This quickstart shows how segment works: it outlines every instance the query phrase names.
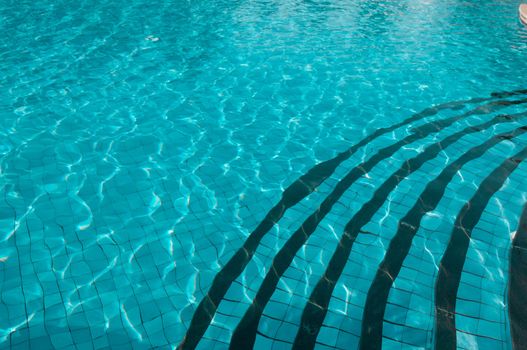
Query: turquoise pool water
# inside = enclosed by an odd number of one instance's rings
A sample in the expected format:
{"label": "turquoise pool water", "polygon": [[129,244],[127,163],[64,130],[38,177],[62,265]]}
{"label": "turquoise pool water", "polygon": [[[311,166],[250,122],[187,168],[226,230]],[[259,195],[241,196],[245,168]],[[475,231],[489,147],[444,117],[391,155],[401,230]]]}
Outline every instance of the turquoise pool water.
{"label": "turquoise pool water", "polygon": [[5,0],[0,3],[0,261],[0,348],[23,349],[246,349],[380,349],[527,349],[527,323],[523,295],[527,289],[527,215],[523,208],[527,200],[527,130],[527,29],[518,22],[518,1],[355,1],[235,1],[89,1]]}

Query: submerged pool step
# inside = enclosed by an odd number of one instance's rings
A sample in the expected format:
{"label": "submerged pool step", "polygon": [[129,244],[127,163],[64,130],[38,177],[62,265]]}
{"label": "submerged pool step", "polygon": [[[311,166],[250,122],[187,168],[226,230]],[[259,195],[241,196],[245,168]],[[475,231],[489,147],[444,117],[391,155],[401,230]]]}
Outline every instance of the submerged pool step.
{"label": "submerged pool step", "polygon": [[[314,168],[284,192],[282,199],[267,215],[243,246],[216,276],[208,293],[196,310],[184,340],[180,344],[181,349],[191,349],[196,347],[206,332],[209,339],[214,339],[220,333],[207,331],[213,319],[229,319],[227,327],[220,327],[224,335],[220,337],[234,349],[252,347],[257,339],[291,345],[291,335],[297,331],[293,346],[300,348],[313,348],[317,343],[320,347],[325,342],[316,343],[319,330],[334,329],[329,334],[338,334],[342,328],[324,319],[334,316],[332,312],[326,317],[339,278],[354,259],[354,249],[360,249],[364,257],[368,258],[361,241],[357,239],[357,248],[352,244],[364,228],[369,228],[372,221],[376,219],[391,194],[401,183],[410,182],[413,177],[408,176],[439,155],[451,144],[455,144],[467,134],[477,133],[501,123],[508,123],[524,117],[524,113],[508,115],[495,115],[499,110],[520,109],[527,100],[520,97],[527,91],[493,94],[492,99],[484,98],[446,104],[439,108],[431,108],[406,120],[395,127],[382,129],[332,160],[323,163],[325,167]],[[372,142],[378,137],[416,121],[431,117],[436,113],[463,108],[470,103],[476,104],[475,108],[445,118],[437,117],[432,121],[422,123],[412,129],[412,133],[386,147],[354,168],[337,183],[332,184],[333,190],[295,232],[288,237],[279,237],[280,244],[262,255],[258,251],[265,248],[264,239],[271,237],[268,232],[284,216],[287,209],[294,210],[295,206],[329,178],[337,168],[360,148]],[[335,220],[332,213],[335,205],[342,203],[343,195],[362,177],[372,171],[379,164],[383,164],[405,146],[421,143],[417,156],[405,160],[398,171],[393,174],[376,188],[373,198],[359,209],[342,234],[342,230],[331,232],[337,237],[342,236],[338,245],[331,243],[331,250],[316,244],[309,245],[317,235],[326,216]],[[336,249],[327,269],[315,286],[314,277],[323,271],[308,271],[310,260],[304,251],[318,248],[325,252]],[[233,314],[228,304],[241,301],[228,298],[227,293],[232,288],[247,291],[243,296],[245,305]],[[253,257],[268,266],[263,280],[254,273],[243,271],[253,263]],[[285,315],[280,315],[280,299],[285,309],[293,307],[297,316],[280,321]],[[360,316],[357,323],[342,331],[352,336],[360,332],[357,328],[361,323]],[[356,304],[364,306],[369,285],[374,278],[371,273],[363,291],[363,302]],[[437,142],[437,135],[432,138],[436,143],[421,142],[438,132],[444,140]],[[302,299],[306,301],[301,322],[298,318]],[[350,293],[354,293],[355,286],[344,283]],[[292,289],[287,286],[292,283],[302,287]],[[363,338],[368,324],[362,324]],[[453,124],[458,130],[452,133],[450,129]],[[256,271],[262,268],[255,265],[251,270]],[[377,336],[376,344],[381,344],[381,338]],[[408,209],[412,203],[403,203]],[[230,331],[233,337],[228,340]],[[287,325],[280,330],[282,324]],[[242,295],[238,292],[232,295]]]}
{"label": "submerged pool step", "polygon": [[463,267],[456,300],[456,315],[457,343],[458,347],[470,347],[475,345],[479,348],[511,348],[511,333],[509,328],[507,304],[507,283],[512,276],[509,272],[509,259],[513,232],[518,226],[518,215],[522,209],[526,183],[524,174],[527,169],[527,162],[523,162],[511,175],[502,188],[492,197],[484,211],[476,227],[472,230],[470,242]]}
{"label": "submerged pool step", "polygon": [[[426,109],[400,123],[388,128],[378,130],[344,152],[340,153],[336,158],[322,163],[316,166],[285,190],[281,201],[267,213],[266,217],[250,235],[243,246],[234,255],[218,274],[213,283],[206,297],[201,301],[196,310],[186,336],[180,347],[195,347],[213,318],[216,309],[228,287],[234,279],[238,277],[254,253],[254,249],[258,248],[258,243],[282,216],[287,208],[309,194],[315,189],[315,185],[322,183],[331,173],[325,168],[334,168],[363,146],[370,145],[372,141],[380,136],[385,135],[411,123],[432,116],[441,111],[462,109],[465,105],[496,99],[497,95],[490,98],[481,98],[452,102]],[[507,97],[523,93],[519,91],[507,94]],[[309,188],[304,185],[308,183],[312,184]],[[311,179],[310,182],[305,179]]]}
{"label": "submerged pool step", "polygon": [[[231,342],[231,348],[253,347],[259,321],[263,311],[284,272],[291,263],[296,253],[305,243],[308,238],[315,230],[320,222],[329,212],[345,191],[357,180],[363,175],[367,174],[375,165],[391,156],[402,147],[420,139],[424,138],[447,127],[460,120],[484,110],[498,109],[504,106],[523,103],[527,102],[527,99],[517,101],[500,101],[476,108],[460,115],[425,124],[415,129],[414,133],[391,145],[381,150],[369,159],[351,170],[337,185],[332,193],[322,203],[319,210],[315,211],[289,239],[284,246],[277,254],[273,262],[273,268],[267,274],[262,285],[251,306],[245,314],[234,333]],[[368,222],[370,218],[365,218],[366,211],[376,210],[363,207],[356,216],[358,220],[364,220],[364,224]],[[314,310],[327,309],[327,304],[318,304]],[[405,175],[405,168],[400,174],[396,174],[394,179],[402,179]],[[324,276],[321,281],[330,281],[328,286],[334,286],[334,281]],[[332,288],[327,299],[329,302]],[[441,150],[439,146],[435,155]],[[300,338],[307,339],[307,335]],[[308,307],[314,303],[308,303]],[[340,245],[344,244],[341,239]],[[347,232],[351,230],[346,227]]]}
{"label": "submerged pool step", "polygon": [[451,135],[445,139],[427,148],[413,159],[409,160],[383,184],[379,187],[371,200],[362,207],[348,223],[342,238],[324,274],[315,288],[305,309],[301,328],[297,336],[296,345],[300,348],[311,348],[316,340],[316,336],[324,318],[334,288],[350,255],[353,243],[360,231],[380,208],[386,200],[390,192],[403,180],[427,161],[434,158],[445,148],[456,142],[463,136],[472,132],[477,132],[499,122],[502,118],[498,116],[492,120],[479,126],[470,127]]}
{"label": "submerged pool step", "polygon": [[[391,198],[385,203],[385,207],[389,210],[382,209],[378,211],[369,224],[372,227],[366,227],[367,234],[360,234],[355,244],[359,243],[360,247],[354,247],[352,254],[346,265],[343,275],[345,278],[340,281],[332,296],[331,303],[336,305],[329,305],[329,312],[332,316],[326,317],[326,321],[332,324],[325,324],[329,327],[322,327],[321,333],[328,331],[333,334],[339,322],[346,325],[342,331],[351,337],[355,337],[358,344],[358,337],[360,334],[360,323],[362,312],[362,305],[364,302],[367,291],[367,287],[373,276],[365,277],[364,275],[365,271],[364,266],[376,266],[380,261],[384,253],[384,246],[388,245],[390,237],[376,237],[377,232],[382,229],[384,225],[379,226],[370,223],[390,221],[387,215],[389,211],[390,217],[397,217],[397,208],[399,200],[402,202],[409,200],[409,193],[416,190],[416,184],[425,186],[428,172],[435,168],[441,169],[449,158],[445,155],[442,160],[436,162],[435,166],[429,166],[421,172],[416,173],[406,180],[396,189],[395,193],[401,193]],[[314,285],[306,286],[304,280],[299,279],[297,283],[302,285],[296,290],[304,294],[300,296],[295,294],[289,298],[290,302],[296,304],[300,301],[305,305]],[[320,251],[325,253],[326,259],[320,263],[324,269],[335,247],[333,244],[328,247],[323,246],[319,247]],[[325,344],[333,346],[325,341],[336,342],[336,337],[325,334],[317,338],[317,344]],[[295,337],[291,332],[296,333],[298,326],[293,327],[288,327],[289,333],[282,332],[291,343]],[[377,249],[378,253],[373,249],[377,243],[371,240],[383,239],[385,243],[381,243]],[[373,176],[380,185],[385,180],[385,176],[380,176],[377,180],[378,172]],[[290,319],[291,314],[296,312],[295,308],[287,306],[287,315]],[[383,169],[389,173],[397,169],[398,164],[394,164],[394,169]],[[351,211],[345,218],[350,216],[354,212]],[[389,234],[391,225],[387,225],[388,231]],[[332,235],[337,232],[326,232],[326,233]],[[281,279],[288,278],[286,273]],[[465,146],[470,148],[470,141]],[[401,210],[408,210],[402,205]],[[297,255],[294,262],[301,257]],[[348,315],[342,316],[344,310]],[[343,318],[338,322],[334,319]],[[342,218],[335,218],[346,222]],[[377,254],[380,259],[374,258]],[[347,284],[350,289],[345,289]],[[349,343],[355,341],[348,341],[348,345],[351,346]],[[336,231],[342,233],[342,229]],[[409,183],[413,188],[407,186]],[[258,332],[263,332],[260,328]],[[392,202],[392,208],[389,207]],[[309,266],[306,262],[305,266]],[[354,336],[351,332],[355,332]],[[356,326],[353,326],[354,321]]]}
{"label": "submerged pool step", "polygon": [[361,341],[361,348],[381,348],[382,328],[384,310],[393,280],[397,278],[404,260],[410,249],[413,238],[417,232],[424,216],[435,210],[441,199],[448,184],[457,173],[467,163],[482,156],[490,149],[502,141],[510,139],[527,132],[527,128],[521,127],[512,131],[497,135],[478,146],[472,148],[447,166],[433,181],[429,182],[413,206],[399,222],[396,234],[390,243],[387,253],[379,267],[369,291],[365,307]]}
{"label": "submerged pool step", "polygon": [[284,190],[281,200],[269,211],[264,219],[249,236],[244,244],[234,255],[218,274],[206,297],[203,298],[195,312],[190,326],[180,347],[194,348],[211,321],[216,308],[226,291],[226,287],[239,275],[251,258],[262,237],[273,227],[275,222],[279,221],[286,211],[308,195],[329,177],[336,168],[362,147],[367,145],[380,136],[390,133],[397,129],[431,117],[442,111],[463,109],[465,106],[489,101],[500,103],[496,99],[506,98],[524,94],[523,90],[509,92],[495,93],[488,98],[475,98],[467,100],[450,102],[440,105],[428,108],[410,117],[395,125],[377,130],[334,158],[318,164]]}
{"label": "submerged pool step", "polygon": [[[301,202],[296,206],[291,208],[288,212],[269,234],[264,236],[246,270],[251,266],[252,262],[257,259],[263,268],[257,271],[268,271],[271,267],[272,260],[277,251],[282,247],[291,234],[310,212],[314,211],[335,186],[337,182],[345,176],[349,168],[354,166],[367,156],[368,152],[385,147],[386,143],[395,142],[392,134],[383,136],[368,144],[368,149],[364,149],[352,159],[343,163],[330,178],[323,183],[320,187],[305,200]],[[359,188],[351,188],[346,191],[323,222],[330,223],[336,227],[343,220],[331,219],[337,213],[347,216],[350,209],[349,205],[353,204],[353,210],[359,209],[362,203],[357,201],[357,192],[371,191],[371,180],[360,179],[356,184]],[[240,300],[241,304],[251,301],[254,295],[250,293],[244,293],[244,286],[248,281],[244,276],[248,274],[244,271],[237,280],[238,283],[233,283],[226,294],[226,298],[233,294],[243,296]],[[385,162],[378,164],[370,174],[373,178],[381,182],[387,170],[393,167],[391,163]],[[225,339],[236,328],[224,325],[221,335],[215,331],[215,335]],[[252,268],[250,280],[251,286],[258,287],[262,281]],[[221,302],[216,313],[228,312],[230,306],[223,307],[224,302]],[[310,244],[319,244],[318,248],[312,247],[314,251],[331,242],[318,243],[315,241]],[[289,290],[287,286],[290,282],[283,278],[280,283]],[[329,237],[334,239],[332,245],[337,243],[336,232]],[[301,262],[293,262],[289,269],[295,268]],[[397,134],[408,135],[408,131],[400,130]],[[413,154],[413,150],[400,150],[409,154]],[[247,308],[244,306],[236,305],[237,310]],[[303,246],[304,251],[309,248],[309,243]],[[215,314],[218,318],[225,319],[222,315]],[[278,227],[280,231],[279,236],[275,232]],[[290,283],[294,285],[298,282],[294,280]],[[401,155],[403,160],[408,156]],[[427,142],[433,142],[432,138]],[[317,270],[311,273],[316,274]],[[383,169],[378,169],[381,165]]]}
{"label": "submerged pool step", "polygon": [[484,180],[474,195],[464,206],[457,216],[449,243],[440,263],[439,273],[436,284],[435,296],[436,322],[435,347],[445,349],[456,349],[457,345],[456,337],[455,308],[457,295],[466,255],[470,244],[472,231],[478,222],[491,197],[502,187],[512,173],[527,156],[527,147],[513,156],[507,159]]}
{"label": "submerged pool step", "polygon": [[[514,151],[507,142],[503,142],[488,151],[487,156],[475,159],[465,165],[448,184],[445,192],[435,210],[425,215],[422,220],[419,228],[412,240],[410,250],[403,262],[402,268],[389,293],[384,319],[383,330],[383,346],[389,346],[396,341],[403,341],[410,346],[423,346],[427,348],[432,348],[434,321],[434,288],[439,262],[449,240],[456,214],[475,191],[482,181],[480,174],[481,169],[497,167],[502,160]],[[527,143],[527,137],[523,136],[523,143]]]}

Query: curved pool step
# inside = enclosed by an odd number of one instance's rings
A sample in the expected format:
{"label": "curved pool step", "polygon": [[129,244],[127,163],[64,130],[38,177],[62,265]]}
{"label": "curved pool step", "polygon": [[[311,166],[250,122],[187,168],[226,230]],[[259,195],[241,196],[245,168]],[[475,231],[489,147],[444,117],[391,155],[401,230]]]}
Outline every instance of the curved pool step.
{"label": "curved pool step", "polygon": [[[292,262],[297,253],[344,193],[353,183],[371,170],[380,162],[393,156],[397,150],[416,141],[438,132],[469,116],[495,110],[512,105],[526,103],[526,99],[514,101],[496,101],[478,107],[466,113],[456,116],[425,124],[415,129],[413,134],[379,151],[367,161],[362,163],[350,171],[346,177],[340,181],[333,192],[326,198],[317,211],[312,214],[291,237],[273,259],[273,264],[266,276],[252,304],[234,331],[231,342],[231,349],[253,347],[256,338],[257,328],[264,310],[272,295],[276,289],[280,279]],[[321,326],[336,282],[339,278],[354,240],[362,227],[366,225],[384,202],[393,188],[408,175],[419,168],[422,164],[438,155],[444,147],[455,142],[468,133],[477,132],[497,123],[506,121],[510,119],[498,116],[489,122],[473,127],[468,127],[431,146],[414,158],[405,163],[376,193],[376,197],[361,208],[352,221],[348,223],[344,235],[326,272],[315,289],[306,307],[301,328],[295,344],[298,348],[309,348],[315,344],[317,332],[302,332],[306,328],[319,330]],[[315,295],[325,300],[314,301]]]}
{"label": "curved pool step", "polygon": [[[219,304],[224,298],[230,286],[240,275],[252,258],[263,237],[270,231],[283,216],[288,209],[292,207],[312,193],[330,176],[335,172],[336,168],[349,158],[360,149],[379,137],[400,128],[433,116],[445,110],[457,110],[471,104],[477,104],[490,101],[491,105],[499,105],[504,98],[527,94],[527,89],[492,93],[490,97],[476,98],[465,100],[453,101],[427,108],[394,125],[378,129],[335,157],[317,164],[285,189],[279,202],[268,212],[264,218],[248,237],[241,248],[236,252],[217,274],[207,294],[202,300],[195,311],[190,325],[184,338],[178,347],[182,349],[195,349],[213,319]],[[476,107],[471,114],[477,114],[481,111]]]}
{"label": "curved pool step", "polygon": [[[309,244],[307,240],[327,214],[334,211],[333,204],[341,201],[341,196],[357,179],[368,177],[368,172],[379,164],[390,164],[395,153],[412,145],[420,150],[415,160],[410,160],[390,177],[393,181],[381,185],[365,179],[376,190],[384,190],[383,195],[376,196],[359,212],[367,211],[366,215],[358,215],[371,221],[373,216],[388,198],[388,194],[410,173],[418,169],[418,165],[443,152],[445,145],[457,142],[459,138],[468,133],[478,134],[481,129],[520,118],[509,115],[495,115],[499,109],[516,106],[527,103],[525,98],[509,100],[503,98],[525,95],[526,89],[511,92],[493,93],[490,98],[480,98],[448,103],[427,109],[393,126],[380,129],[336,157],[314,167],[285,190],[280,201],[249,236],[240,249],[217,274],[206,296],[197,308],[185,337],[179,345],[181,349],[195,349],[202,339],[216,338],[218,331],[204,336],[208,328],[217,329],[220,325],[215,318],[217,311],[221,317],[230,319],[224,326],[230,340],[231,348],[249,348],[264,337],[271,341],[281,341],[274,335],[266,336],[264,330],[259,327],[262,316],[270,317],[266,306],[277,289],[279,282],[287,278],[284,274],[294,263],[295,255]],[[249,286],[242,278],[243,287],[250,289],[252,295],[243,301],[253,303],[240,308],[245,312],[234,315],[230,309],[218,310],[220,304],[224,299],[232,303],[242,302],[227,293],[233,283],[239,283],[238,278],[247,268],[262,240],[284,215],[287,210],[302,201],[320,186],[347,159],[360,147],[368,145],[376,138],[402,126],[407,126],[405,137],[394,139],[395,143],[386,146],[362,161],[361,165],[349,168],[349,173],[332,186],[333,191],[279,250],[274,257],[271,268],[263,280],[256,275]],[[313,310],[306,310],[303,320],[286,321],[292,328],[307,325],[299,330],[295,345],[311,347],[318,343],[317,334],[303,333],[310,329],[320,329],[333,294],[333,286],[324,289],[321,302],[313,303],[313,294],[306,308],[313,304],[323,305],[322,310],[315,310],[317,315],[313,317]],[[335,259],[334,281],[338,280],[348,259]],[[433,120],[427,118],[446,110],[452,110],[454,115]],[[307,300],[315,286],[310,282],[305,289],[303,299]],[[296,331],[288,332],[286,343],[293,345]],[[471,110],[455,113],[469,104],[479,104]],[[425,122],[414,127],[413,123],[421,119]],[[447,129],[452,125],[456,125],[453,132]],[[347,257],[349,253],[344,250],[342,256]],[[350,244],[344,244],[341,248],[348,248]],[[339,327],[340,332],[350,331]],[[484,122],[489,115],[494,117]],[[444,129],[442,136],[436,135]],[[481,121],[485,123],[472,126]],[[346,240],[354,237],[342,237]]]}
{"label": "curved pool step", "polygon": [[361,349],[380,349],[382,342],[382,329],[384,315],[389,293],[393,283],[400,271],[404,261],[410,250],[413,239],[419,229],[423,217],[436,209],[448,185],[457,172],[467,163],[474,159],[481,157],[484,153],[501,141],[509,139],[527,131],[527,127],[520,127],[514,131],[497,135],[480,145],[474,147],[444,169],[439,176],[429,183],[412,208],[399,222],[397,233],[392,240],[384,258],[378,269],[374,280],[369,290],[364,311],[364,321],[362,326]]}
{"label": "curved pool step", "polygon": [[448,246],[440,262],[439,273],[436,283],[435,296],[436,321],[435,344],[435,349],[450,349],[455,350],[457,346],[456,327],[456,300],[464,264],[471,240],[472,231],[479,221],[485,208],[494,194],[501,189],[511,174],[527,156],[527,147],[513,156],[507,159],[484,180],[474,195],[464,206],[457,216]]}
{"label": "curved pool step", "polygon": [[[418,170],[424,163],[436,157],[443,149],[456,142],[464,136],[470,133],[477,133],[499,123],[525,117],[526,113],[522,113],[515,118],[507,119],[498,116],[487,122],[480,125],[468,127],[428,147],[418,155],[404,163],[402,167],[378,188],[372,199],[365,204],[354,216],[347,225],[344,233],[324,274],[319,281],[312,293],[303,313],[300,330],[296,337],[295,344],[298,349],[309,349],[314,347],[319,330],[322,326],[334,288],[339,280],[347,262],[354,242],[357,236],[366,224],[370,222],[374,215],[388,199],[390,193],[405,179],[413,172]],[[361,338],[361,348],[368,348],[380,348],[380,340],[377,347],[370,341],[363,342]],[[363,331],[363,337],[371,333]],[[379,316],[379,324],[383,320]],[[390,275],[390,279],[395,277]]]}

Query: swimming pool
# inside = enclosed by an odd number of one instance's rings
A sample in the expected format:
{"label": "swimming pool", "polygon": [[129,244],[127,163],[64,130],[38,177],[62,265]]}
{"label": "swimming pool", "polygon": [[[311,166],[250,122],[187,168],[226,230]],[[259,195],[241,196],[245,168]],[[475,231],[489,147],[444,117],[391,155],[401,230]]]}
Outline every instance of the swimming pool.
{"label": "swimming pool", "polygon": [[0,3],[0,183],[0,348],[25,349],[227,349],[336,349],[500,349],[526,349],[526,311],[522,297],[526,289],[527,199],[527,29],[518,22],[518,1],[355,1],[237,1],[91,1],[7,0]]}

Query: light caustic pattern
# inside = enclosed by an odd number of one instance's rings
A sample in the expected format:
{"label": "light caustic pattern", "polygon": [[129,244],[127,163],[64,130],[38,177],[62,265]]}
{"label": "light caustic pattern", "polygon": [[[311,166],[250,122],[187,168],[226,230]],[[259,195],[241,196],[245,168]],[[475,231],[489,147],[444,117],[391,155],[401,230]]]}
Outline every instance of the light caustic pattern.
{"label": "light caustic pattern", "polygon": [[523,297],[516,291],[525,289],[525,220],[519,222],[525,199],[523,149],[525,141],[526,86],[527,29],[517,22],[517,4],[512,1],[390,1],[218,0],[188,1],[0,0],[0,322],[0,349],[90,349],[259,348],[416,348],[440,346],[472,349],[525,347]]}

